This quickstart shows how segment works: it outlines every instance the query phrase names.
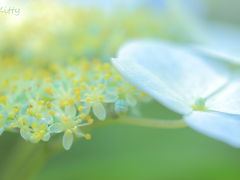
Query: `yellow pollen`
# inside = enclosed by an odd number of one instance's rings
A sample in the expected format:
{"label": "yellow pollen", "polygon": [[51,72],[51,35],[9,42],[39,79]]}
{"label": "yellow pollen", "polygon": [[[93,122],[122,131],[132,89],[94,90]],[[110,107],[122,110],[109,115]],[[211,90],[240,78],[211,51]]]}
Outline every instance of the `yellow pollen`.
{"label": "yellow pollen", "polygon": [[87,114],[83,113],[82,114],[81,113],[79,117],[83,119],[84,117],[85,119],[86,115]]}
{"label": "yellow pollen", "polygon": [[5,96],[0,96],[0,103],[5,104],[7,103],[7,97]]}
{"label": "yellow pollen", "polygon": [[88,125],[89,124],[93,124],[94,120],[93,118],[87,118]]}
{"label": "yellow pollen", "polygon": [[92,136],[91,138],[91,134],[85,134],[84,136],[86,140],[91,140]]}
{"label": "yellow pollen", "polygon": [[72,134],[72,130],[69,129],[65,132],[68,134]]}
{"label": "yellow pollen", "polygon": [[117,75],[113,78],[118,81],[119,80],[121,80],[121,76]]}
{"label": "yellow pollen", "polygon": [[17,113],[21,110],[19,108],[15,108],[12,110],[16,113]]}
{"label": "yellow pollen", "polygon": [[68,104],[73,105],[74,103],[74,101],[71,97],[68,101]]}
{"label": "yellow pollen", "polygon": [[46,92],[51,95],[53,94],[53,90],[52,89],[48,87],[48,88],[45,89]]}
{"label": "yellow pollen", "polygon": [[69,120],[69,118],[68,117],[64,117],[63,120],[64,122],[68,122]]}
{"label": "yellow pollen", "polygon": [[107,63],[103,65],[104,70],[109,70],[111,66],[109,66],[111,65]]}
{"label": "yellow pollen", "polygon": [[36,134],[33,134],[34,139],[39,140],[42,138],[42,135],[38,133],[34,133]]}
{"label": "yellow pollen", "polygon": [[100,89],[104,88],[104,85],[103,84],[99,84],[99,88],[102,88]]}
{"label": "yellow pollen", "polygon": [[146,93],[142,92],[141,91],[141,95],[142,97],[146,97],[148,95]]}
{"label": "yellow pollen", "polygon": [[73,90],[73,93],[76,95],[80,94],[80,88],[77,88]]}
{"label": "yellow pollen", "polygon": [[52,110],[51,111],[50,109],[49,114],[53,115],[57,114]]}
{"label": "yellow pollen", "polygon": [[44,101],[40,100],[39,102],[38,100],[38,105],[43,105],[44,103]]}
{"label": "yellow pollen", "polygon": [[37,123],[32,123],[31,126],[33,129],[37,128],[38,124],[37,126]]}
{"label": "yellow pollen", "polygon": [[90,86],[91,91],[92,90],[95,90],[96,89],[95,86]]}
{"label": "yellow pollen", "polygon": [[9,113],[9,115],[7,115],[11,118],[14,118],[15,116],[15,114],[13,113]]}
{"label": "yellow pollen", "polygon": [[121,88],[117,88],[117,92],[121,93],[122,91],[123,93],[123,89]]}
{"label": "yellow pollen", "polygon": [[47,102],[46,105],[49,109],[50,108],[52,107],[52,104],[49,102]]}
{"label": "yellow pollen", "polygon": [[42,115],[41,115],[37,113],[33,114],[35,117],[39,119],[42,118]]}
{"label": "yellow pollen", "polygon": [[69,104],[69,102],[67,101],[63,101],[59,103],[60,108],[61,107],[70,105]]}
{"label": "yellow pollen", "polygon": [[108,79],[112,76],[109,74],[108,74],[104,75],[105,80],[106,79]]}
{"label": "yellow pollen", "polygon": [[83,106],[79,106],[78,109],[79,112],[82,112],[84,108]]}
{"label": "yellow pollen", "polygon": [[91,102],[91,98],[87,97],[89,98],[86,98],[86,102]]}
{"label": "yellow pollen", "polygon": [[76,85],[80,82],[78,80],[74,80],[71,82],[75,85]]}
{"label": "yellow pollen", "polygon": [[40,127],[41,130],[45,130],[47,127],[48,126],[44,124],[43,123]]}

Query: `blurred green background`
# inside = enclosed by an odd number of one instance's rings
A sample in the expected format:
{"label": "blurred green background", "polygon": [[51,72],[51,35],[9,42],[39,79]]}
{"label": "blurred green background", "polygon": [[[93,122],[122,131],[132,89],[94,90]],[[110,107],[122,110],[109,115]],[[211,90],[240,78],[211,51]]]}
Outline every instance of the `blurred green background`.
{"label": "blurred green background", "polygon": [[[211,180],[216,179],[221,180],[229,180],[240,179],[240,150],[236,149],[197,133],[189,128],[182,129],[168,130],[134,127],[121,126],[112,126],[96,130],[93,134],[93,139],[87,142],[83,141],[75,144],[70,153],[66,152],[60,154],[49,162],[47,166],[42,170],[38,179],[58,179],[62,180],[69,179],[81,179],[90,180],[94,179],[141,180],[170,180],[174,179],[179,180]],[[177,116],[154,102],[151,106],[144,107],[146,116],[150,117],[157,112],[161,114],[160,118],[176,118]]]}
{"label": "blurred green background", "polygon": [[[43,167],[35,179],[38,180],[74,180],[78,179],[89,180],[109,180],[113,179],[118,180],[179,180],[240,180],[240,150],[222,143],[198,133],[189,128],[167,130],[119,125],[111,125],[113,126],[104,127],[97,129],[92,132],[93,137],[91,141],[81,139],[76,142],[70,151],[64,151],[51,158],[49,162]],[[233,0],[229,1],[223,0],[208,0],[206,8],[208,18],[213,20],[236,24],[240,24],[239,13],[240,4],[238,0]],[[6,159],[10,156],[15,147],[16,142],[20,139],[18,134],[5,133],[0,139],[0,173],[4,168]],[[163,119],[173,119],[179,116],[155,102],[141,107],[145,117],[157,117]]]}

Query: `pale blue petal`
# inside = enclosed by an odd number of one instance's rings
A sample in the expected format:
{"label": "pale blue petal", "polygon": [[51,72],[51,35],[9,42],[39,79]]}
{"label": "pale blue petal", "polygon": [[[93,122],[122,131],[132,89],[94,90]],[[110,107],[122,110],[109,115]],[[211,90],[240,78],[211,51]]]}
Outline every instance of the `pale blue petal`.
{"label": "pale blue petal", "polygon": [[185,117],[185,121],[187,122],[189,126],[198,131],[206,135],[224,142],[235,147],[240,147],[240,115],[236,115],[218,112],[193,112],[193,113]]}
{"label": "pale blue petal", "polygon": [[128,108],[128,104],[127,104],[126,100],[125,100],[119,99],[121,100],[117,100],[114,106],[114,109],[116,113],[125,112],[127,112]]}
{"label": "pale blue petal", "polygon": [[236,114],[240,114],[240,83],[239,81],[235,81],[237,82],[234,82],[225,87],[222,91],[218,93],[214,96],[209,98],[206,102],[206,107],[211,110],[223,112],[228,113]]}
{"label": "pale blue petal", "polygon": [[56,123],[50,126],[50,132],[53,133],[59,133],[63,131],[64,129],[61,123]]}
{"label": "pale blue petal", "polygon": [[208,26],[206,37],[207,37],[204,41],[202,46],[198,47],[198,50],[203,53],[210,56],[233,63],[240,64],[240,31],[237,29],[233,27],[221,25],[217,24],[219,25],[212,25]]}
{"label": "pale blue petal", "polygon": [[0,128],[0,135],[2,135],[4,131],[4,128]]}
{"label": "pale blue petal", "polygon": [[50,137],[51,137],[50,133],[46,133],[43,137],[42,140],[46,142],[49,141]]}
{"label": "pale blue petal", "polygon": [[136,86],[144,91],[151,96],[152,96],[171,109],[182,114],[186,114],[191,112],[191,107],[198,98],[204,98],[208,96],[221,86],[226,83],[227,79],[218,74],[206,64],[196,55],[193,54],[174,45],[169,44],[165,42],[155,41],[135,41],[128,43],[121,48],[118,54],[117,58],[113,59],[112,61],[116,68],[128,79]]}
{"label": "pale blue petal", "polygon": [[63,138],[63,146],[65,150],[69,150],[71,147],[73,143],[73,140],[74,138],[72,133],[69,133],[65,132]]}
{"label": "pale blue petal", "polygon": [[104,120],[106,117],[106,111],[104,105],[101,103],[97,102],[93,104],[92,107],[94,115],[100,120]]}

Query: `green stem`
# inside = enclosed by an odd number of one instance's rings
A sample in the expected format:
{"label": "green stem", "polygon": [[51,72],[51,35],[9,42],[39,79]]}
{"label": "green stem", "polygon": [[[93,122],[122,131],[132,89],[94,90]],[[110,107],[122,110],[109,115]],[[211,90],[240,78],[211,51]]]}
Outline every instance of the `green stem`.
{"label": "green stem", "polygon": [[142,118],[126,117],[122,117],[117,120],[118,123],[133,125],[138,126],[148,127],[155,128],[180,128],[187,127],[187,124],[182,120],[160,120],[148,119]]}

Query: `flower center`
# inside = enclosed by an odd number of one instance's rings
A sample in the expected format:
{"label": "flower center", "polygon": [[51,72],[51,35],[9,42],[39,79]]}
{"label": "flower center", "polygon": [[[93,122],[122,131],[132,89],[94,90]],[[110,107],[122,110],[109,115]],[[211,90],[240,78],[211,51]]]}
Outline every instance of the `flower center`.
{"label": "flower center", "polygon": [[205,105],[206,101],[206,99],[204,98],[198,98],[195,102],[195,103],[196,104],[192,105],[192,109],[195,111],[207,111],[208,110]]}

